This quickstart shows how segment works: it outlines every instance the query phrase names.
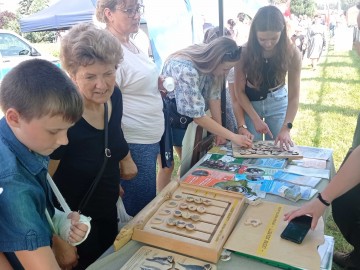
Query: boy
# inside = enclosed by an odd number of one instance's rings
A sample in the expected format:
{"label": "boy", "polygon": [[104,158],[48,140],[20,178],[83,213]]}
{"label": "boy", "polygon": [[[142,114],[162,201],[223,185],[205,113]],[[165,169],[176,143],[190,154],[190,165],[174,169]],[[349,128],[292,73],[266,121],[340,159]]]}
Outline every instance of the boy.
{"label": "boy", "polygon": [[[60,260],[67,259],[69,254],[76,255],[76,248],[68,245],[65,241],[74,245],[78,242],[83,241],[90,227],[88,222],[79,221],[79,214],[72,212],[66,217],[64,213],[54,209],[51,199],[51,189],[47,180],[48,155],[61,145],[67,144],[67,130],[81,117],[83,110],[82,99],[75,86],[64,72],[50,62],[38,59],[24,61],[11,70],[3,79],[0,90],[0,106],[5,116],[0,121],[0,264],[4,259],[3,252],[14,269],[26,269],[47,270],[60,269],[56,257],[63,268],[66,264],[71,267],[77,262],[65,262]],[[62,240],[52,232],[50,224],[57,224],[59,220],[66,221],[59,224],[63,232],[65,227],[66,233]],[[54,252],[50,249],[53,244]]]}

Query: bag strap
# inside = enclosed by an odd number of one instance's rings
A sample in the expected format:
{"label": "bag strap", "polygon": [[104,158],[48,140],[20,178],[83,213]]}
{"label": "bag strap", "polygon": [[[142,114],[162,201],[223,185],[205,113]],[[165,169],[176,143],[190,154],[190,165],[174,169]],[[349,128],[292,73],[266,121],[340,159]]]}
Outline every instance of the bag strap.
{"label": "bag strap", "polygon": [[67,214],[71,212],[71,211],[70,207],[69,207],[61,193],[56,185],[53,180],[49,173],[47,173],[47,179],[50,186],[57,199],[65,213]]}
{"label": "bag strap", "polygon": [[93,194],[102,176],[106,166],[108,158],[111,157],[111,152],[109,148],[108,147],[108,108],[107,103],[104,103],[104,149],[105,147],[104,154],[104,161],[100,170],[99,171],[90,187],[81,201],[78,208],[79,214],[83,210],[89,201],[89,200]]}

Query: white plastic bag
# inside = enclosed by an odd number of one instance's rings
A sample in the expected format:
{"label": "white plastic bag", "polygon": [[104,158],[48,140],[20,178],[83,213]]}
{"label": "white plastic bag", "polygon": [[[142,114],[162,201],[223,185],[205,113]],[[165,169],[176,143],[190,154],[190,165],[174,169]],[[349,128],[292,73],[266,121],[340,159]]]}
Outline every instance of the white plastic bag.
{"label": "white plastic bag", "polygon": [[128,215],[126,211],[122,200],[120,196],[119,196],[118,200],[116,204],[117,208],[118,222],[118,231],[120,231],[122,227],[126,225],[132,218],[132,216]]}

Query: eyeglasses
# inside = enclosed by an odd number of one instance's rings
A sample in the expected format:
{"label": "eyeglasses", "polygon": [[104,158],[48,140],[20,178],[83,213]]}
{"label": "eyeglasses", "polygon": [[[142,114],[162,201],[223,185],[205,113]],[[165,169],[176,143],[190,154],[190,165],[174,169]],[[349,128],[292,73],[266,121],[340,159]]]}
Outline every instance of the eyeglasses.
{"label": "eyeglasses", "polygon": [[243,47],[239,46],[235,50],[225,53],[223,59],[224,62],[231,61],[236,61],[240,59],[241,52]]}
{"label": "eyeglasses", "polygon": [[138,12],[140,16],[144,14],[144,5],[138,5],[134,8],[123,9],[121,8],[117,8],[115,9],[120,10],[128,15],[128,18],[134,18]]}

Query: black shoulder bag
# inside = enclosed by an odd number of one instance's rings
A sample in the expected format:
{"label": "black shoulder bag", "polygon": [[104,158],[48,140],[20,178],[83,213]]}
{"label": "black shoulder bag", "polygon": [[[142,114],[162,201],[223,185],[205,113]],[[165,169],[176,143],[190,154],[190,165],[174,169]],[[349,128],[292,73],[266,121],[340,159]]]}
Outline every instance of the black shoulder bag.
{"label": "black shoulder bag", "polygon": [[177,110],[176,99],[174,98],[171,99],[167,97],[164,100],[164,106],[167,108],[170,121],[171,127],[175,128],[186,129],[189,124],[193,121],[193,118],[180,114]]}
{"label": "black shoulder bag", "polygon": [[90,187],[81,201],[78,208],[79,213],[81,213],[87,204],[89,200],[93,194],[102,176],[106,166],[108,158],[112,157],[111,156],[111,152],[109,148],[108,147],[108,108],[107,103],[104,103],[104,149],[105,147],[104,154],[104,160],[101,168]]}

